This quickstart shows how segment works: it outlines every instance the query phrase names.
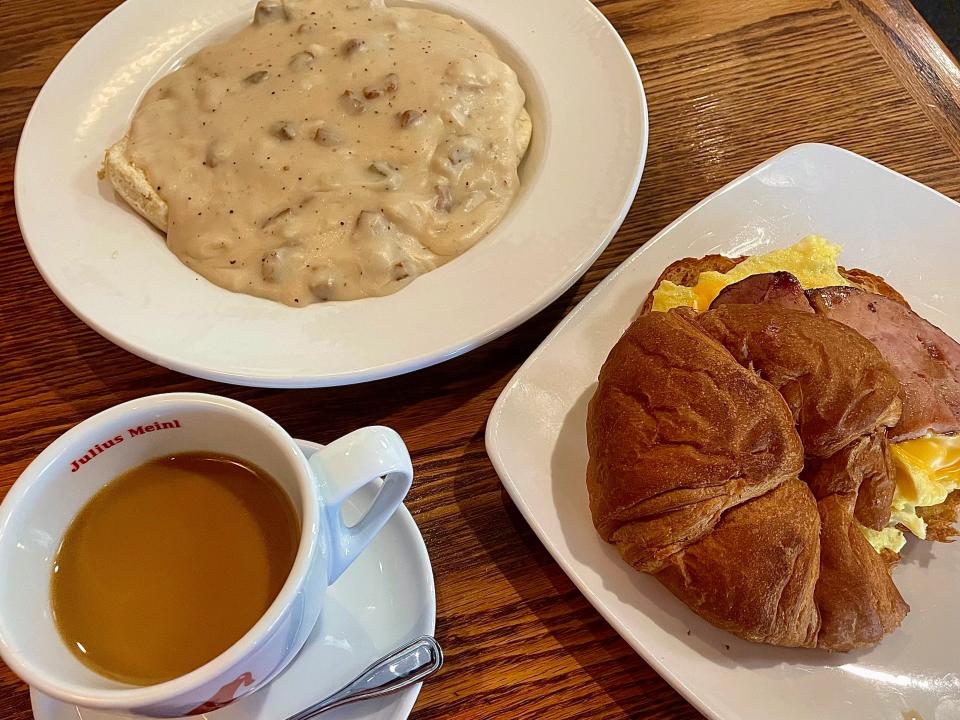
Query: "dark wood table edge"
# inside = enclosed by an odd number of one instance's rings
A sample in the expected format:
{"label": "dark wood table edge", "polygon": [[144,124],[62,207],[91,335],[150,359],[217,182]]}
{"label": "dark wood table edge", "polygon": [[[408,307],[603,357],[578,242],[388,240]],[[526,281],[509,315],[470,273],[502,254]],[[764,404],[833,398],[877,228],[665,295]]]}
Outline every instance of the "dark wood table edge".
{"label": "dark wood table edge", "polygon": [[908,0],[840,0],[904,87],[916,101],[950,147],[960,158],[960,63],[916,9]]}

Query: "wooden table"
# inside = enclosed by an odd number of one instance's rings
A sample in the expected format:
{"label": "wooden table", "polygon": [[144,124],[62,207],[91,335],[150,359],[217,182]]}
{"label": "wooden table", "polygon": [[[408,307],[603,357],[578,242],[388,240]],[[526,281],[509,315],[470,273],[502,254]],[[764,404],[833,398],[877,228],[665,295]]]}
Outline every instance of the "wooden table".
{"label": "wooden table", "polygon": [[[47,289],[22,244],[13,208],[13,166],[20,129],[39,88],[69,47],[116,4],[113,0],[4,0],[0,39],[0,398],[3,443],[0,449],[0,497],[41,448],[77,422],[116,403],[156,392],[189,390],[219,393],[250,403],[274,417],[295,436],[326,442],[365,423],[386,423],[401,432],[412,450],[418,479],[407,501],[429,546],[437,582],[437,633],[447,652],[446,668],[422,690],[414,719],[699,718],[698,714],[619,638],[581,596],[537,540],[503,490],[484,452],[483,434],[487,414],[505,382],[557,322],[611,270],[681,212],[734,177],[786,147],[806,140],[844,145],[960,200],[960,69],[906,0],[598,0],[597,4],[625,38],[639,66],[649,100],[651,131],[649,156],[637,199],[620,233],[583,280],[539,316],[498,341],[455,361],[411,375],[358,387],[309,391],[266,391],[219,385],[172,373],[121,351],[79,322]],[[0,663],[0,717],[19,720],[31,717],[27,688]]]}

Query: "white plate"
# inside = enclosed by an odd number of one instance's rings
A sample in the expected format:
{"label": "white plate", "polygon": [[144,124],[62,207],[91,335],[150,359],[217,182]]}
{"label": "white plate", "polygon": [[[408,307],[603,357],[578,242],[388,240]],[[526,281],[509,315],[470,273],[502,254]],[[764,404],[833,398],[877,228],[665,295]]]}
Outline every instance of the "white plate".
{"label": "white plate", "polygon": [[[313,704],[344,685],[377,659],[417,637],[434,634],[436,613],[433,575],[426,547],[415,522],[407,509],[401,506],[371,545],[329,590],[320,623],[297,658],[280,676],[261,691],[209,716],[213,720],[281,720]],[[387,697],[363,702],[332,711],[323,716],[331,720],[405,720],[411,712],[420,690],[419,684]],[[136,720],[131,716],[121,716],[83,709],[56,701],[32,689],[31,698],[35,720]],[[366,487],[350,498],[344,510],[348,522],[356,520],[374,499],[376,488]],[[314,452],[322,446],[306,441],[297,441],[305,455]]]}
{"label": "white plate", "polygon": [[240,28],[250,17],[256,0],[128,0],[88,32],[59,64],[39,95],[23,130],[15,171],[15,200],[23,237],[40,272],[59,298],[93,329],[134,354],[172,369],[223,382],[272,387],[313,387],[361,382],[412,371],[462,354],[513,329],[552,302],[589,268],[620,226],[635,195],[647,150],[647,108],[635,62],[614,29],[588,0],[397,0],[459,15],[489,33],[519,75],[535,125],[533,144],[521,170],[522,192],[501,225],[468,253],[389,297],[295,309],[217,288],[186,268],[166,249],[162,236],[128,210],[96,176],[105,149],[124,134],[143,92],[180,60],[217,37]]}
{"label": "white plate", "polygon": [[744,642],[701,621],[652,577],[635,572],[596,534],[589,515],[585,478],[587,454],[585,431],[586,404],[594,391],[599,369],[664,267],[677,258],[718,252],[736,256],[788,245],[814,232],[844,245],[843,265],[864,267],[888,278],[921,313],[955,337],[960,337],[960,261],[956,245],[960,223],[960,205],[919,184],[849,152],[825,145],[801,145],[782,153],[709,197],[660,233],[596,288],[554,331],[508,384],[490,415],[486,439],[488,452],[507,490],[550,552],[588,599],[637,652],[704,714],[717,720],[837,720],[841,719],[902,720],[910,710],[926,720],[960,719],[960,546],[911,542],[894,578],[912,609],[901,628],[871,651],[832,655],[817,651],[781,649]]}

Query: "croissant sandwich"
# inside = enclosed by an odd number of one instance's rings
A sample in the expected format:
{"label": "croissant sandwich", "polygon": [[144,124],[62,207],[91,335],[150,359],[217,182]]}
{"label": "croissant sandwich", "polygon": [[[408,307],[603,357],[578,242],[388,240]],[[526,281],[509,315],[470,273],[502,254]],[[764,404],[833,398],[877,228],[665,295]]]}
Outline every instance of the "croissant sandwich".
{"label": "croissant sandwich", "polygon": [[748,258],[708,257],[676,261],[664,271],[637,316],[604,363],[586,421],[589,457],[586,479],[594,527],[635,569],[652,574],[691,609],[711,623],[748,640],[783,646],[845,651],[872,646],[898,627],[910,609],[891,577],[908,532],[927,541],[950,541],[955,535],[960,496],[960,344],[912,311],[904,298],[878,275],[837,265],[840,248],[813,236],[787,249]]}

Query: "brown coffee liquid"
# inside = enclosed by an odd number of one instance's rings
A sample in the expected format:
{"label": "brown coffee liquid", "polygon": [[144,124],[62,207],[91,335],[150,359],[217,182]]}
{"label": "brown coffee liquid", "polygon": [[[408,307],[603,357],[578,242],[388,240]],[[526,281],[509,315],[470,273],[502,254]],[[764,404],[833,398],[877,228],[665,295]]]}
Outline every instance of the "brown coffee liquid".
{"label": "brown coffee liquid", "polygon": [[56,558],[51,583],[52,607],[60,634],[72,652],[94,672],[133,685],[151,685],[183,675],[210,661],[234,644],[257,622],[277,596],[291,569],[299,543],[299,520],[290,499],[274,479],[256,467],[233,457],[198,453],[155,459],[118,477],[93,497],[70,524]]}

